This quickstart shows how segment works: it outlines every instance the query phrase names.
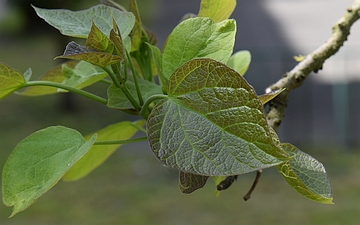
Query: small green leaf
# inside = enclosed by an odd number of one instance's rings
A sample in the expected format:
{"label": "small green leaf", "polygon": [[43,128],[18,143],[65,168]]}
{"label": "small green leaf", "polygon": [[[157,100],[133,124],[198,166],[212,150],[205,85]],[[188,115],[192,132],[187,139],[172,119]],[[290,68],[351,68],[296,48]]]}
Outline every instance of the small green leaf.
{"label": "small green leaf", "polygon": [[230,57],[227,63],[227,67],[228,65],[231,69],[232,68],[243,76],[246,72],[247,71],[251,61],[251,55],[249,51],[245,50],[244,50],[236,53]]}
{"label": "small green leaf", "polygon": [[131,32],[130,37],[131,35],[131,41],[132,45],[131,52],[139,50],[141,42],[142,36],[142,25],[139,11],[138,7],[137,2],[136,0],[131,0],[130,3],[129,11],[133,13],[135,17],[135,24],[132,31]]}
{"label": "small green leaf", "polygon": [[155,65],[163,87],[166,87],[168,82],[168,79],[164,76],[163,72],[162,61],[162,54],[159,48],[155,46],[148,43],[147,44],[151,51],[153,60]]}
{"label": "small green leaf", "polygon": [[200,10],[198,14],[199,17],[208,17],[212,19],[216,22],[219,22],[230,17],[236,6],[236,0],[201,0]]}
{"label": "small green leaf", "polygon": [[288,159],[288,155],[282,148],[277,139],[276,133],[273,133],[266,120],[262,104],[253,89],[240,74],[220,62],[209,59],[195,59],[186,63],[175,71],[169,80],[168,89],[168,98],[159,102],[152,110],[147,122],[149,142],[154,154],[166,165],[184,172],[207,176],[225,176],[242,174],[277,165]]}
{"label": "small green leaf", "polygon": [[[122,145],[118,144],[116,145],[93,145],[89,151],[72,167],[67,172],[64,176],[63,179],[67,181],[74,181],[80,179],[84,177],[99,166],[117,149]],[[120,140],[127,140],[131,138],[138,130],[135,126],[143,126],[146,122],[143,120],[139,120],[134,122],[125,121],[107,126],[107,127],[96,132],[98,136],[97,141]],[[92,135],[88,135],[84,138],[88,138]]]}
{"label": "small green leaf", "polygon": [[57,183],[65,173],[71,167],[90,149],[96,138],[94,134],[87,142],[80,133],[72,129],[60,126],[54,126],[35,132],[20,142],[15,148],[5,163],[2,175],[3,176],[2,183],[3,203],[9,207],[13,206],[13,211],[10,217],[30,206],[35,200],[45,193]]}
{"label": "small green leaf", "polygon": [[174,71],[180,66],[186,62],[195,58],[210,58],[221,62],[226,63],[232,54],[235,40],[236,26],[235,20],[227,20],[217,23],[208,18],[201,18],[191,18],[184,21],[177,26],[175,28],[170,35],[167,40],[166,46],[164,47],[163,54],[163,72],[165,77],[169,78]]}
{"label": "small green leaf", "polygon": [[26,82],[30,81],[32,74],[32,70],[33,69],[29,68],[23,73],[23,77],[25,78]]}
{"label": "small green leaf", "polygon": [[23,75],[18,71],[3,63],[0,63],[0,99],[1,99],[5,97],[15,91],[19,89],[26,84],[26,81]]}
{"label": "small green leaf", "polygon": [[181,192],[185,194],[189,194],[193,192],[198,189],[202,188],[206,183],[208,179],[208,176],[196,175],[197,174],[188,173],[181,171],[180,170],[179,177],[179,185]]}
{"label": "small green leaf", "polygon": [[[63,72],[62,68],[65,64],[67,68],[73,68],[80,62],[74,61],[70,61],[63,64],[57,66],[53,68],[49,71],[43,76],[38,80],[43,81],[49,81],[53,82],[62,83],[66,78],[63,73]],[[17,94],[21,95],[30,96],[38,96],[51,94],[58,93],[59,89],[55,87],[41,86],[32,86],[25,89],[25,90],[21,92],[17,92]]]}
{"label": "small green leaf", "polygon": [[103,5],[97,5],[86,10],[78,11],[73,11],[62,9],[46,9],[38,8],[33,6],[38,16],[57,29],[64,35],[81,38],[87,38],[93,23],[105,34],[109,35],[112,28],[112,19],[115,18],[116,22],[119,26],[122,37],[128,36],[132,29],[135,23],[135,19],[134,15],[130,12],[121,11],[112,7],[107,6]]}
{"label": "small green leaf", "polygon": [[[117,109],[122,110],[126,110],[133,109],[133,106],[121,89],[120,89],[113,84],[109,87],[108,92],[108,101],[107,105],[108,107]],[[143,79],[138,79],[140,89],[142,94],[142,98],[145,100],[154,95],[158,94],[162,94],[161,86],[158,85],[154,83]],[[137,96],[137,92],[136,91],[134,82],[132,80],[128,80],[125,84],[132,95],[133,96]]]}
{"label": "small green leaf", "polygon": [[263,105],[264,105],[268,102],[273,99],[285,90],[287,88],[283,88],[283,89],[278,90],[268,93],[264,94],[260,96],[258,96]]}
{"label": "small green leaf", "polygon": [[123,60],[125,57],[125,51],[124,44],[121,37],[119,33],[117,33],[118,28],[117,28],[116,24],[114,24],[115,28],[110,31],[110,39],[114,44],[116,50],[116,54],[122,58],[121,60]]}
{"label": "small green leaf", "polygon": [[324,166],[319,162],[315,159],[309,155],[301,151],[294,146],[287,143],[282,144],[285,151],[286,151],[293,156],[290,160],[281,164],[277,166],[278,171],[282,174],[284,178],[289,184],[293,188],[301,194],[306,197],[312,200],[325,204],[333,204],[332,199],[332,190],[331,185],[326,173]]}
{"label": "small green leaf", "polygon": [[123,60],[123,57],[104,52],[98,52],[81,45],[78,44],[73,41],[71,41],[66,47],[66,49],[63,55],[55,58],[56,59],[60,58],[78,60],[82,60],[101,67],[105,67],[119,62]]}
{"label": "small green leaf", "polygon": [[110,40],[107,35],[105,35],[93,22],[92,25],[90,32],[86,41],[86,46],[90,47],[102,52],[113,53],[114,47],[114,45]]}
{"label": "small green leaf", "polygon": [[97,82],[101,80],[107,76],[106,72],[100,68],[89,63],[84,61],[80,61],[73,69],[65,64],[64,63],[62,69],[64,74],[66,78],[62,83],[68,86],[72,86],[81,89]]}

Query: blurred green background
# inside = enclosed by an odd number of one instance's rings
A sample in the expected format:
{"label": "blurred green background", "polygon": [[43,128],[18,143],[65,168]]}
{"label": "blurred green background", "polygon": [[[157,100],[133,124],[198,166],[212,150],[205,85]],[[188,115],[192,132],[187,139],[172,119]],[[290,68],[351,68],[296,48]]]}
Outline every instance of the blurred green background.
{"label": "blurred green background", "polygon": [[[214,185],[210,179],[205,188],[188,195],[181,194],[178,187],[177,172],[163,167],[152,154],[147,143],[124,145],[104,164],[84,179],[69,183],[61,181],[27,210],[8,220],[11,210],[0,203],[0,225],[18,224],[57,225],[87,224],[91,225],[108,224],[132,224],[136,225],[167,224],[287,224],[328,224],[360,224],[360,174],[357,169],[360,155],[358,149],[348,151],[330,146],[303,145],[298,147],[312,155],[325,165],[334,190],[334,205],[323,205],[307,200],[289,187],[274,168],[265,170],[257,187],[249,201],[245,202],[241,199],[251,186],[255,173],[240,176],[231,188],[214,197]],[[5,160],[19,141],[33,132],[51,125],[64,125],[78,130],[84,135],[126,118],[124,114],[78,96],[54,95],[34,98],[12,95],[0,101],[0,168],[4,165]],[[52,59],[61,53],[65,46],[59,45],[59,34],[52,31],[46,32],[38,31],[26,36],[27,29],[23,29],[24,19],[19,9],[13,8],[0,21],[0,61],[24,72],[28,67],[32,68],[34,77],[40,76],[56,64]],[[139,1],[140,10],[145,11],[145,18],[151,21],[151,14],[156,11],[151,1]],[[89,90],[105,95],[106,86],[97,84]],[[78,1],[76,8],[87,8],[98,1]]]}

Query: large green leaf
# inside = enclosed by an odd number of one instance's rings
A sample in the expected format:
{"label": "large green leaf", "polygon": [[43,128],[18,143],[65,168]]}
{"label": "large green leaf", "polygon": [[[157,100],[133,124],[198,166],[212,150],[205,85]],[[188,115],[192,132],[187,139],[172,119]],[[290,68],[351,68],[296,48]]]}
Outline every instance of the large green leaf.
{"label": "large green leaf", "polygon": [[165,47],[163,51],[163,73],[168,79],[174,71],[185,62],[195,58],[210,58],[226,63],[232,54],[235,40],[236,26],[235,20],[226,20],[216,23],[209,18],[191,18],[184,21],[177,26],[175,28],[169,36]]}
{"label": "large green leaf", "polygon": [[328,204],[332,204],[332,188],[324,167],[321,163],[309,155],[301,151],[294,146],[288,143],[281,144],[286,152],[287,151],[293,157],[288,161],[281,164],[277,166],[278,171],[282,174],[284,178],[289,184],[293,188],[301,194],[306,197],[310,199],[321,203]]}
{"label": "large green leaf", "polygon": [[62,69],[64,74],[66,78],[62,83],[68,86],[76,87],[77,88],[81,89],[97,82],[101,80],[107,76],[106,72],[100,68],[89,63],[84,61],[80,61],[74,68],[70,67],[65,64],[64,64]]}
{"label": "large green leaf", "polygon": [[23,75],[18,71],[3,63],[0,63],[0,99],[1,99],[15,91],[22,87],[22,86],[27,83]]}
{"label": "large green leaf", "polygon": [[113,27],[112,23],[113,17],[120,28],[120,32],[123,38],[129,35],[134,25],[135,21],[135,17],[131,12],[127,12],[121,11],[112,7],[107,6],[103,5],[97,5],[86,10],[77,11],[73,11],[62,9],[46,9],[38,8],[33,6],[38,16],[57,29],[64,35],[81,38],[87,38],[93,23],[101,30],[104,34],[109,35],[110,31]]}
{"label": "large green leaf", "polygon": [[266,121],[261,101],[257,97],[255,91],[238,73],[220,62],[209,59],[196,59],[188,62],[176,70],[169,80],[168,89],[168,98],[159,102],[153,109],[147,121],[149,143],[154,153],[164,164],[184,172],[207,176],[224,176],[241,174],[276,165],[288,159],[288,155],[282,148],[277,139],[276,134],[272,132]]}
{"label": "large green leaf", "polygon": [[202,0],[200,5],[200,9],[198,15],[200,17],[209,17],[215,21],[217,22],[221,21],[230,17],[232,13],[236,6],[236,0]]}
{"label": "large green leaf", "polygon": [[250,52],[246,50],[241,50],[243,51],[239,51],[230,57],[227,63],[226,63],[227,65],[235,70],[243,76],[245,76],[244,75],[248,69],[251,61],[251,56]]}
{"label": "large green leaf", "polygon": [[[72,181],[77,180],[87,175],[92,171],[102,164],[113,152],[121,146],[120,144],[116,144],[112,145],[93,145],[89,151],[66,173],[63,179],[67,181]],[[143,120],[133,122],[125,121],[107,126],[107,127],[96,132],[98,136],[96,141],[121,140],[127,140],[131,138],[138,130],[135,126],[143,126],[146,122]],[[84,138],[92,137],[89,135]]]}
{"label": "large green leaf", "polygon": [[20,142],[15,148],[7,160],[4,166],[2,176],[2,186],[3,200],[4,204],[10,207],[13,206],[12,216],[25,209],[57,183],[65,173],[71,167],[90,149],[96,138],[96,135],[91,136],[87,142],[80,133],[72,129],[60,126],[54,126],[35,132]]}
{"label": "large green leaf", "polygon": [[[107,107],[123,110],[133,109],[133,106],[124,93],[124,92],[113,84],[109,87],[108,92],[108,100]],[[138,81],[142,96],[143,99],[145,100],[154,95],[158,94],[162,94],[162,90],[160,86],[154,83],[143,79],[139,79]],[[128,80],[125,84],[132,96],[134,97],[138,96],[136,91],[134,82],[132,80]]]}
{"label": "large green leaf", "polygon": [[[73,68],[80,62],[76,61],[70,61],[63,64],[59,65],[56,66],[39,78],[40,81],[49,81],[54,82],[61,83],[67,78],[64,76],[63,69],[64,65],[68,68]],[[21,92],[17,92],[17,94],[29,96],[38,96],[50,94],[58,93],[59,89],[55,87],[43,86],[32,86],[25,89],[25,90]]]}

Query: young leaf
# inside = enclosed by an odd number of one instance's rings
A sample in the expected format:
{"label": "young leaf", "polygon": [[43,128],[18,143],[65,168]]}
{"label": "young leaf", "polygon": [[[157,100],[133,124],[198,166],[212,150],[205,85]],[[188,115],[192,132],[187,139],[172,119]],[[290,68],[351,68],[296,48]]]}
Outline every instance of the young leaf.
{"label": "young leaf", "polygon": [[[93,145],[89,151],[72,167],[66,173],[63,178],[66,181],[74,181],[80,179],[84,177],[99,166],[117,149],[122,145],[116,144],[114,145]],[[127,140],[131,138],[138,130],[135,126],[143,126],[146,122],[143,120],[139,120],[134,122],[125,121],[107,126],[107,127],[96,132],[98,136],[96,141],[119,140]],[[88,135],[84,138],[88,138],[92,135]]]}
{"label": "young leaf", "polygon": [[236,6],[236,0],[201,0],[200,10],[198,14],[199,17],[209,17],[215,21],[215,22],[219,22],[221,21],[229,18],[234,10]]}
{"label": "young leaf", "polygon": [[106,72],[100,68],[89,63],[84,61],[80,61],[74,68],[72,68],[63,63],[63,73],[66,78],[62,83],[67,85],[70,86],[76,87],[79,89],[81,89],[97,82],[101,80],[107,76]]}
{"label": "young leaf", "polygon": [[32,70],[33,69],[29,68],[23,73],[23,76],[26,81],[26,82],[30,81],[32,74]]}
{"label": "young leaf", "polygon": [[251,61],[251,55],[249,51],[244,50],[236,53],[230,57],[227,63],[227,67],[228,65],[231,69],[232,68],[243,76],[246,72],[247,71]]}
{"label": "young leaf", "polygon": [[301,151],[294,146],[287,143],[282,144],[285,151],[286,151],[293,156],[290,160],[283,163],[277,166],[276,167],[283,176],[290,186],[304,196],[312,200],[325,204],[333,204],[332,199],[332,190],[330,182],[328,179],[324,166],[319,162],[315,159],[309,155]]}
{"label": "young leaf", "polygon": [[154,62],[159,76],[163,86],[166,87],[168,82],[168,78],[165,77],[163,73],[162,60],[162,54],[160,50],[160,49],[155,46],[148,43],[146,43],[150,49],[152,54],[152,57]]}
{"label": "young leaf", "polygon": [[18,71],[3,63],[0,63],[0,99],[1,99],[22,87],[22,86],[27,83],[23,75]]}
{"label": "young leaf", "polygon": [[112,19],[115,18],[116,22],[119,26],[122,37],[128,36],[132,29],[135,23],[135,19],[134,15],[130,12],[121,11],[112,7],[107,6],[103,5],[97,5],[86,10],[78,11],[73,11],[62,9],[46,9],[38,8],[33,6],[38,16],[57,29],[64,35],[81,38],[87,38],[93,23],[105,34],[110,34],[110,30],[112,29]]}
{"label": "young leaf", "polygon": [[165,77],[169,78],[174,71],[185,62],[195,58],[209,58],[217,60],[221,62],[226,63],[232,54],[235,40],[236,26],[235,20],[227,20],[217,23],[208,18],[191,18],[184,21],[177,26],[175,28],[170,35],[167,40],[166,46],[164,47],[163,54],[163,72]]}
{"label": "young leaf", "polygon": [[45,193],[58,182],[68,169],[70,168],[90,149],[96,138],[96,135],[91,136],[87,142],[80,133],[72,129],[60,126],[54,126],[36,132],[21,141],[15,148],[7,160],[4,166],[2,176],[2,191],[4,204],[10,207],[13,206],[13,211],[10,217],[30,206],[35,200]]}
{"label": "young leaf", "polygon": [[[113,84],[109,87],[108,92],[108,102],[107,106],[111,108],[113,108],[121,110],[126,110],[133,109],[133,106],[121,89],[118,88]],[[142,94],[142,98],[145,100],[154,95],[158,94],[162,94],[161,86],[158,85],[152,82],[144,80],[145,79],[139,79],[139,86]],[[129,79],[125,84],[130,92],[133,96],[137,96],[135,85],[133,81]]]}
{"label": "young leaf", "polygon": [[139,11],[138,7],[137,2],[136,0],[131,0],[129,10],[134,14],[135,18],[135,24],[132,31],[131,32],[130,37],[131,35],[131,40],[132,46],[131,51],[137,51],[140,47],[142,36],[142,25]]}
{"label": "young leaf", "polygon": [[260,96],[258,96],[258,97],[264,106],[267,102],[268,102],[273,99],[285,90],[285,88],[278,90],[268,93],[264,94]]}
{"label": "young leaf", "polygon": [[[50,81],[60,83],[62,83],[66,78],[63,73],[63,72],[62,68],[65,64],[67,68],[73,68],[80,62],[74,61],[70,61],[63,64],[59,65],[58,65],[49,71],[43,76],[38,80],[43,81]],[[42,86],[32,86],[25,89],[25,90],[21,92],[17,92],[17,94],[21,95],[30,96],[38,96],[50,94],[58,93],[58,88],[54,87]]]}
{"label": "young leaf", "polygon": [[149,143],[154,153],[165,165],[186,172],[206,176],[224,176],[241,174],[276,165],[288,159],[288,155],[277,142],[273,140],[276,136],[268,125],[264,114],[263,107],[254,90],[238,73],[220,62],[209,59],[195,59],[186,63],[175,71],[169,80],[168,89],[168,98],[159,102],[152,110],[147,122]]}
{"label": "young leaf", "polygon": [[55,59],[62,58],[67,59],[82,60],[101,67],[105,67],[119,62],[123,60],[123,57],[122,57],[118,55],[113,55],[109,53],[103,52],[98,52],[88,48],[84,46],[82,46],[73,41],[71,41],[66,47],[64,54],[61,56],[56,57]]}
{"label": "young leaf", "polygon": [[86,42],[86,46],[97,50],[102,52],[113,53],[114,47],[114,45],[110,40],[107,35],[105,35],[93,22],[91,28],[91,29],[87,39]]}
{"label": "young leaf", "polygon": [[[121,37],[120,34],[117,33],[115,29],[112,29],[110,32],[110,39],[114,44],[116,50],[116,54],[122,58],[122,61],[125,57],[125,50],[123,42]],[[116,26],[116,24],[113,25]]]}
{"label": "young leaf", "polygon": [[179,173],[179,185],[181,192],[185,194],[189,194],[198,189],[202,188],[206,183],[208,179],[208,176],[196,175],[197,174],[188,173],[181,171]]}

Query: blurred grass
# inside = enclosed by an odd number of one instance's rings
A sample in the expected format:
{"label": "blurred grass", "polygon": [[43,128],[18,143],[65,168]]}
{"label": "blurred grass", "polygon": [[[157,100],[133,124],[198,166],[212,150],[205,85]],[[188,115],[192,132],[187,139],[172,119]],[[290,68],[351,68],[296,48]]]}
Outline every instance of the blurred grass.
{"label": "blurred grass", "polygon": [[[334,205],[322,205],[308,200],[293,191],[274,169],[265,170],[257,188],[248,202],[243,202],[242,197],[251,185],[255,174],[247,174],[239,177],[238,181],[228,190],[221,193],[219,197],[214,198],[214,187],[211,181],[204,188],[190,195],[184,195],[180,193],[177,182],[177,172],[162,167],[150,151],[146,142],[137,145],[133,144],[124,146],[111,157],[106,163],[84,179],[71,183],[60,182],[33,205],[9,220],[11,209],[0,204],[0,225],[25,224],[44,224],[59,225],[86,224],[90,225],[107,224],[147,225],[158,224],[217,224],[314,224],[318,225],[357,224],[360,220],[360,174],[357,169],[360,156],[359,151],[350,152],[324,146],[319,147],[309,146],[300,148],[323,162],[327,170],[334,189]],[[106,125],[120,120],[125,116],[114,110],[109,110],[100,104],[89,101],[81,97],[75,96],[76,110],[72,112],[63,111],[59,105],[60,95],[54,95],[35,98],[12,95],[0,101],[0,168],[4,163],[11,151],[20,140],[35,131],[48,126],[60,124],[74,128],[85,134],[101,128]],[[56,46],[51,38],[43,36],[32,39],[9,39],[0,41],[0,60],[23,72],[31,66],[36,77],[52,67]],[[101,85],[90,90],[99,91]]]}

